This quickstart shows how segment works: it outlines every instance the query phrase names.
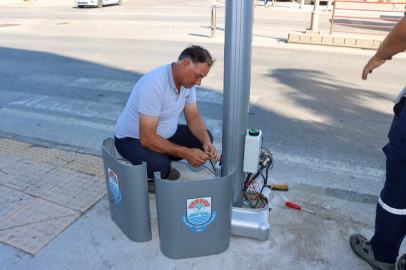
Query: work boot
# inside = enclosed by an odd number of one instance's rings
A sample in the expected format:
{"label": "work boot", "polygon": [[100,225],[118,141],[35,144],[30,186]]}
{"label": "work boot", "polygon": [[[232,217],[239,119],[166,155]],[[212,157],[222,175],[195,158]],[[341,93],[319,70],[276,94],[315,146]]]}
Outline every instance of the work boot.
{"label": "work boot", "polygon": [[177,169],[173,168],[171,168],[170,171],[163,179],[172,181],[177,180],[180,178],[180,173]]}
{"label": "work boot", "polygon": [[[180,173],[177,169],[173,168],[171,168],[170,171],[164,179],[167,180],[174,181],[179,179],[180,177]],[[149,179],[148,177],[148,189],[149,193],[155,193],[155,184],[153,179]]]}
{"label": "work boot", "polygon": [[350,245],[354,253],[360,258],[364,260],[375,270],[395,270],[396,264],[397,263],[385,263],[375,260],[374,254],[369,240],[368,240],[363,236],[359,234],[353,234],[350,238]]}
{"label": "work boot", "polygon": [[155,193],[155,184],[153,179],[148,179],[148,192],[151,193]]}
{"label": "work boot", "polygon": [[399,258],[396,265],[396,269],[398,270],[402,270],[406,269],[405,267],[406,263],[406,253],[404,254],[400,257]]}

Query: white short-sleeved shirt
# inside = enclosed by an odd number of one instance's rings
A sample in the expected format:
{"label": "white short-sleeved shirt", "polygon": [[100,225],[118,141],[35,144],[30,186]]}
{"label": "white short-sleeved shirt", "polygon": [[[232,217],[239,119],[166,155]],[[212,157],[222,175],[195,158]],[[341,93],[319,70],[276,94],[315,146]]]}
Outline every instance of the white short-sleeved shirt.
{"label": "white short-sleeved shirt", "polygon": [[196,103],[196,98],[195,87],[187,88],[181,86],[179,94],[175,85],[172,72],[172,63],[153,70],[144,75],[136,84],[132,92],[124,110],[119,118],[115,127],[115,136],[120,139],[127,137],[139,139],[139,113],[151,116],[159,117],[159,120],[156,133],[166,139],[172,137],[175,133],[177,129],[179,116],[183,110],[186,103]]}

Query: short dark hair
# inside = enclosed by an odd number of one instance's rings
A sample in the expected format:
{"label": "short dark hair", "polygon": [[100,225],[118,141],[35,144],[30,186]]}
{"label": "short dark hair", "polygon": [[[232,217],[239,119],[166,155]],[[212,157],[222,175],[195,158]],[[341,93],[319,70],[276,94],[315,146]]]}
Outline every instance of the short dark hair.
{"label": "short dark hair", "polygon": [[191,45],[184,50],[183,50],[178,59],[178,61],[181,61],[187,58],[190,59],[193,64],[204,63],[206,63],[209,68],[214,64],[215,60],[207,50],[200,46],[196,45]]}

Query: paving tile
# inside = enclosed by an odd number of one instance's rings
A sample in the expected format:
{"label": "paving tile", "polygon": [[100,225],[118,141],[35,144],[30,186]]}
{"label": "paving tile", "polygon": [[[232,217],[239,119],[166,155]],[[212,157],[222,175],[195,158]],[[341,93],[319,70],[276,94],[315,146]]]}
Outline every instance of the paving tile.
{"label": "paving tile", "polygon": [[70,163],[74,161],[80,154],[73,152],[65,152],[51,160],[50,159],[47,163],[51,165],[58,166],[65,166]]}
{"label": "paving tile", "polygon": [[15,180],[15,176],[12,172],[10,175],[9,170],[10,167],[14,168],[14,164],[15,164],[22,160],[22,158],[6,155],[8,156],[1,159],[0,160],[0,184],[3,183],[7,183]]}
{"label": "paving tile", "polygon": [[8,155],[4,153],[0,153],[0,159],[4,158]]}
{"label": "paving tile", "polygon": [[48,163],[48,161],[52,160],[61,155],[65,153],[64,151],[53,149],[46,148],[44,147],[34,146],[29,148],[18,151],[13,155],[16,156],[44,163]]}
{"label": "paving tile", "polygon": [[35,254],[80,216],[80,212],[37,198],[33,201],[8,218],[0,223],[0,241],[25,251],[31,254]]}
{"label": "paving tile", "polygon": [[[13,182],[15,180],[15,176],[14,175],[10,175],[6,173],[4,173],[0,168],[0,184],[4,183]],[[4,184],[3,185],[4,187]]]}
{"label": "paving tile", "polygon": [[0,175],[0,184],[22,191],[23,191],[43,175],[44,175],[55,169],[55,166],[50,165],[26,159],[23,159],[6,167],[1,168],[2,175]]}
{"label": "paving tile", "polygon": [[0,152],[3,153],[7,154],[12,155],[16,152],[30,147],[33,145],[25,142],[16,141],[11,139],[5,138],[1,138],[0,141]]}
{"label": "paving tile", "polygon": [[0,159],[0,169],[5,168],[9,167],[8,166],[18,162],[22,160],[22,158],[8,155],[6,155],[6,157]]}
{"label": "paving tile", "polygon": [[33,197],[27,194],[4,186],[0,186],[0,222],[1,222],[29,203],[34,199]]}
{"label": "paving tile", "polygon": [[54,188],[50,190],[41,196],[41,198],[51,201],[82,212],[86,211],[89,208],[106,194],[106,186],[104,178],[90,176],[85,174],[77,173],[60,184]]}
{"label": "paving tile", "polygon": [[76,174],[76,172],[66,169],[61,168],[57,168],[55,169],[50,171],[44,174],[43,174],[38,178],[34,179],[34,181],[30,182],[30,185],[26,187],[27,188],[23,191],[27,193],[38,197],[56,186],[70,177]]}
{"label": "paving tile", "polygon": [[68,164],[63,167],[65,168],[76,171],[77,172],[99,177],[104,177],[103,160],[101,157],[97,156],[82,154],[78,154],[74,160]]}

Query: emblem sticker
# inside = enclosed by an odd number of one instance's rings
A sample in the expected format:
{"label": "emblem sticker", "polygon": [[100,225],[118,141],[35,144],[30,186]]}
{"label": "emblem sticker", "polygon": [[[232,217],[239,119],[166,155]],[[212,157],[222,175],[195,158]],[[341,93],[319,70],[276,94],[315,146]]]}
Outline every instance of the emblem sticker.
{"label": "emblem sticker", "polygon": [[114,200],[118,205],[122,198],[120,190],[119,191],[118,179],[117,175],[109,168],[108,169],[108,176],[109,180],[108,183],[109,189],[111,193],[113,196]]}
{"label": "emblem sticker", "polygon": [[216,211],[212,211],[211,197],[205,197],[201,198],[188,199],[186,202],[186,213],[188,214],[182,216],[183,221],[185,225],[193,229],[194,232],[204,231],[208,225],[212,223],[216,216]]}

